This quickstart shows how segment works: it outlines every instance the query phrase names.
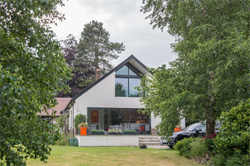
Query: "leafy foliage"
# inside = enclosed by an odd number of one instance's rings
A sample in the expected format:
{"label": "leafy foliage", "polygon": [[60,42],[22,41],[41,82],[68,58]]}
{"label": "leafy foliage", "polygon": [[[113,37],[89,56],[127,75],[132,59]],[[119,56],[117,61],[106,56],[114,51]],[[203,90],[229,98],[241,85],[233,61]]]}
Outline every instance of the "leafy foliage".
{"label": "leafy foliage", "polygon": [[204,157],[202,158],[206,157],[206,155],[208,151],[207,147],[205,143],[201,141],[201,138],[197,138],[190,143],[191,151],[187,153],[189,153],[189,157]]}
{"label": "leafy foliage", "polygon": [[44,120],[37,117],[37,113],[55,106],[56,102],[54,96],[57,92],[67,88],[62,82],[70,78],[70,72],[61,53],[59,43],[53,39],[55,34],[49,29],[49,24],[54,23],[56,19],[62,20],[63,16],[56,9],[56,5],[63,5],[62,0],[53,0],[47,1],[41,0],[35,1],[20,1],[18,0],[6,1],[1,0],[0,3],[0,111],[0,159],[8,165],[25,165],[25,159],[29,158],[40,158],[41,161],[46,161],[47,157],[52,149],[48,146],[54,143],[60,137],[55,125],[49,124]]}
{"label": "leafy foliage", "polygon": [[61,136],[60,134],[60,139],[57,141],[56,141],[55,145],[64,146],[68,146],[70,141],[70,135],[68,134],[62,134]]}
{"label": "leafy foliage", "polygon": [[217,151],[217,153],[220,153],[227,157],[230,156],[236,155],[237,156],[244,156],[249,159],[250,159],[250,141],[249,143],[250,137],[250,101],[249,99],[246,103],[241,102],[238,106],[232,108],[229,112],[223,112],[221,116],[222,126],[221,126],[219,135],[216,137],[215,142],[214,141]]}
{"label": "leafy foliage", "polygon": [[79,93],[84,87],[78,85],[78,81],[77,80],[82,76],[77,74],[80,74],[74,70],[76,61],[77,47],[78,43],[74,36],[71,34],[69,34],[66,39],[61,42],[61,48],[62,48],[65,60],[72,72],[72,79],[67,81],[64,83],[70,87],[70,91],[66,92],[62,91],[57,94],[57,96],[64,97],[72,97]]}
{"label": "leafy foliage", "polygon": [[136,133],[136,130],[124,130],[124,133]]}
{"label": "leafy foliage", "polygon": [[175,144],[174,149],[178,150],[180,154],[181,155],[185,157],[189,157],[189,155],[191,148],[191,143],[196,139],[191,137],[189,138],[184,138],[183,140],[179,141]]}
{"label": "leafy foliage", "polygon": [[182,140],[177,142],[174,148],[179,151],[180,155],[181,155],[188,158],[193,157],[200,157],[204,158],[208,152],[207,146],[201,138],[195,138],[189,137],[191,138],[185,138]]}
{"label": "leafy foliage", "polygon": [[75,128],[78,128],[78,125],[81,123],[85,123],[86,121],[86,115],[80,114],[76,115],[76,116],[74,120],[74,124]]}
{"label": "leafy foliage", "polygon": [[62,41],[63,45],[63,50],[65,59],[67,63],[72,70],[72,74],[73,76],[71,80],[64,83],[70,86],[71,90],[69,93],[61,92],[57,95],[64,97],[68,96],[72,97],[77,94],[82,90],[87,87],[95,81],[95,74],[96,68],[99,68],[102,74],[106,74],[112,67],[110,60],[117,59],[119,54],[124,51],[125,47],[123,43],[111,42],[109,38],[110,38],[110,34],[107,30],[103,28],[103,23],[95,21],[91,21],[91,22],[85,25],[84,26],[79,42],[78,43],[73,35],[68,35],[66,40]]}
{"label": "leafy foliage", "polygon": [[63,129],[64,128],[64,124],[65,122],[66,126],[67,129],[69,124],[68,123],[69,115],[65,115],[65,119],[65,121],[63,116],[61,116],[56,118],[55,120],[57,127]]}
{"label": "leafy foliage", "polygon": [[92,129],[91,132],[92,134],[96,133],[100,134],[104,134],[104,130],[102,130]]}
{"label": "leafy foliage", "polygon": [[216,154],[212,159],[212,164],[215,166],[249,166],[250,162],[250,160],[241,156],[231,156],[227,158],[228,157],[226,157],[222,154]]}
{"label": "leafy foliage", "polygon": [[103,75],[113,67],[109,61],[118,58],[118,54],[125,50],[124,49],[123,43],[114,43],[109,41],[110,35],[107,30],[103,28],[103,23],[96,21],[92,21],[89,23],[84,25],[83,31],[81,33],[81,37],[78,44],[77,48],[77,52],[74,71],[80,76],[77,81],[79,86],[85,87],[93,83],[95,76],[95,72],[96,68],[99,68]]}
{"label": "leafy foliage", "polygon": [[[171,69],[166,69],[166,66],[162,66],[155,70],[153,68],[152,71],[155,74],[151,77],[144,77],[141,82],[141,87],[139,87],[139,90],[145,92],[146,96],[141,99],[146,109],[141,111],[147,113],[151,111],[156,115],[154,116],[159,116],[163,119],[159,126],[162,135],[171,135],[173,132],[176,125],[180,123],[181,113],[179,109],[178,108],[177,110],[178,106],[177,102],[182,99],[180,99],[179,96],[175,95],[178,91],[177,89],[173,87],[174,82],[178,82],[180,81],[174,79],[175,71]],[[183,105],[185,101],[183,100]]]}
{"label": "leafy foliage", "polygon": [[216,138],[216,134],[214,134],[208,137],[206,137],[203,139],[203,143],[204,142],[207,149],[207,153],[211,155],[214,155],[215,153],[215,148],[216,150],[214,140]]}
{"label": "leafy foliage", "polygon": [[[176,37],[177,43],[172,45],[174,52],[178,53],[178,57],[171,65],[172,69],[167,70],[163,67],[159,68],[156,72],[159,76],[154,80],[157,85],[150,85],[153,89],[151,92],[147,87],[143,89],[149,95],[142,101],[150,108],[160,108],[151,110],[162,116],[163,122],[169,127],[165,127],[169,135],[172,128],[172,132],[177,122],[177,118],[182,115],[193,119],[202,120],[206,119],[206,132],[208,136],[214,134],[215,121],[220,115],[222,111],[226,111],[235,106],[242,100],[244,101],[248,99],[250,95],[250,75],[249,71],[250,65],[250,41],[249,36],[250,28],[249,24],[250,16],[249,12],[250,0],[240,1],[228,1],[206,0],[187,1],[171,0],[144,0],[143,12],[148,14],[147,18],[151,20],[153,27],[163,29],[168,26],[168,32]],[[171,118],[167,118],[164,114],[168,114]],[[150,98],[154,95],[156,99]],[[158,84],[162,82],[162,87]]]}

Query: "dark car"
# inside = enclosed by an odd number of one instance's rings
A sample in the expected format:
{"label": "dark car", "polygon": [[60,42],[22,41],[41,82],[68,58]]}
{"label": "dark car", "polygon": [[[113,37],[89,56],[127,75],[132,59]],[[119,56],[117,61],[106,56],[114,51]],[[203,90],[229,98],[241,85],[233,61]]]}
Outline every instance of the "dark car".
{"label": "dark car", "polygon": [[[185,138],[192,137],[202,137],[206,135],[206,125],[201,123],[197,123],[190,125],[181,131],[178,132],[174,132],[173,135],[168,138],[166,142],[167,142],[167,144],[171,149],[176,143],[176,142],[181,140]],[[215,128],[215,132],[217,133],[220,131],[218,130],[221,125],[222,124],[216,124]]]}

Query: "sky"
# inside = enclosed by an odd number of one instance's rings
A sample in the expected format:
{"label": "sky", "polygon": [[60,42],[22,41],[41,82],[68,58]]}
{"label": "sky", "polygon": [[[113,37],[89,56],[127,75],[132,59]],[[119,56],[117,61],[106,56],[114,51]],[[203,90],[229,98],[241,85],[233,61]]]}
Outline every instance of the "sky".
{"label": "sky", "polygon": [[125,46],[125,50],[120,54],[118,59],[110,61],[115,66],[117,65],[127,58],[132,54],[148,67],[152,67],[157,68],[164,64],[165,64],[169,67],[168,63],[176,59],[177,55],[173,51],[171,47],[171,43],[175,43],[174,37],[168,34],[166,29],[163,33],[160,29],[153,29],[149,19],[145,19],[146,15],[139,11],[142,5],[142,0],[67,0],[69,1],[64,1],[65,5],[64,7],[58,7],[59,12],[65,14],[66,20],[57,23],[57,26],[52,26],[58,40],[65,40],[69,33],[74,35],[79,42],[80,35],[83,29],[84,25],[93,20],[95,20],[103,23],[103,27],[110,33],[110,42],[122,42]]}

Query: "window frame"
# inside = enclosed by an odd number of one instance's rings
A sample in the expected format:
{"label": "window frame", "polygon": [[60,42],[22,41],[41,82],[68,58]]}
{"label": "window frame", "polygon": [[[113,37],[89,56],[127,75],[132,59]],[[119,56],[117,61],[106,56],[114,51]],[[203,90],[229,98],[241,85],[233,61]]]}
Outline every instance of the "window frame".
{"label": "window frame", "polygon": [[[116,94],[115,92],[115,97],[141,97],[139,96],[130,96],[130,80],[129,78],[139,79],[141,81],[142,76],[143,74],[130,63],[128,62],[117,70],[115,71],[115,78],[124,78],[128,79],[128,92],[127,94],[129,95],[125,96],[116,96]],[[123,66],[125,66],[126,65],[128,69],[128,75],[118,74],[116,74],[116,72],[120,70]],[[129,75],[129,70],[131,70],[136,74],[138,75]]]}

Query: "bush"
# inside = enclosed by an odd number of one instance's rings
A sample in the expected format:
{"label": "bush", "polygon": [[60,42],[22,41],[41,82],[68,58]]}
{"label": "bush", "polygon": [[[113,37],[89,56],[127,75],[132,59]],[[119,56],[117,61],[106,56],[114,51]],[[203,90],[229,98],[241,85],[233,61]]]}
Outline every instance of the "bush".
{"label": "bush", "polygon": [[250,164],[250,163],[249,159],[247,159],[244,157],[233,156],[229,157],[226,161],[226,166],[249,166]]}
{"label": "bush", "polygon": [[84,123],[79,123],[77,127],[78,127],[79,130],[81,127],[88,127],[88,124]]}
{"label": "bush", "polygon": [[234,156],[228,157],[228,158],[222,154],[216,154],[212,159],[212,164],[215,166],[248,166],[250,165],[250,161],[244,157]]}
{"label": "bush", "polygon": [[214,141],[216,149],[216,152],[222,154],[227,158],[231,156],[245,157],[246,159],[250,159],[250,142],[249,144],[250,136],[250,101],[249,99],[246,103],[241,102],[237,107],[233,107],[229,112],[223,112],[221,116],[221,119],[222,125],[220,129],[220,132]]}
{"label": "bush", "polygon": [[191,142],[195,140],[196,139],[191,137],[189,138],[184,138],[183,140],[179,141],[175,144],[174,149],[178,150],[180,154],[181,155],[185,157],[189,157],[190,155],[191,145],[190,147]]}
{"label": "bush", "polygon": [[216,136],[216,134],[214,134],[208,137],[204,136],[204,137],[203,141],[207,149],[207,153],[210,155],[214,155],[215,153],[214,154],[215,148],[214,140]]}
{"label": "bush", "polygon": [[80,114],[79,114],[75,117],[74,121],[74,125],[76,129],[80,123],[85,123],[86,121],[86,115]]}
{"label": "bush", "polygon": [[204,142],[203,143],[201,138],[197,138],[193,140],[190,144],[191,152],[190,150],[189,157],[204,157],[202,158],[206,157],[207,152],[207,148]]}
{"label": "bush", "polygon": [[124,130],[124,133],[136,133],[136,130]]}
{"label": "bush", "polygon": [[214,166],[224,166],[226,162],[226,157],[222,154],[217,154],[212,158],[212,162]]}
{"label": "bush", "polygon": [[104,134],[104,130],[98,130],[94,129],[90,131],[92,132],[90,133],[95,134]]}
{"label": "bush", "polygon": [[69,133],[68,135],[62,134],[60,138],[55,144],[55,145],[64,146],[69,146],[69,141],[70,137]]}

